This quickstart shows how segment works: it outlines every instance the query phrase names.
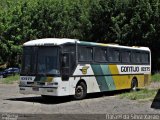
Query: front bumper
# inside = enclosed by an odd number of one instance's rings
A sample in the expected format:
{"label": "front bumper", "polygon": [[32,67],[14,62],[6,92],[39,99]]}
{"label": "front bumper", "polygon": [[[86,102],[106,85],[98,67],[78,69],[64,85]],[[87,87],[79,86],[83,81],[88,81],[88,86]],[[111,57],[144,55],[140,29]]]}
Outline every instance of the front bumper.
{"label": "front bumper", "polygon": [[37,87],[23,86],[19,86],[19,92],[22,94],[31,94],[42,95],[57,96],[62,96],[58,94],[58,88],[56,87]]}

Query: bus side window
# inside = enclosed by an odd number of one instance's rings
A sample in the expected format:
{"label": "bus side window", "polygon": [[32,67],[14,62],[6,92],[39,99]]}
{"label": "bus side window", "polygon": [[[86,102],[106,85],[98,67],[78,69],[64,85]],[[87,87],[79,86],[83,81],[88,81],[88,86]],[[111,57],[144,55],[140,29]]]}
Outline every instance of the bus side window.
{"label": "bus side window", "polygon": [[139,52],[134,52],[136,51],[132,52],[132,62],[135,63],[141,63],[141,53]]}
{"label": "bus side window", "polygon": [[109,48],[107,58],[108,56],[108,61],[111,62],[113,61],[112,50],[113,49]]}
{"label": "bus side window", "polygon": [[78,55],[79,59],[79,61],[83,61],[82,62],[86,61],[90,62],[88,61],[92,61],[93,57],[93,49],[90,47],[79,47]]}
{"label": "bus side window", "polygon": [[119,50],[115,50],[114,53],[114,60],[115,62],[119,62],[120,60],[120,51]]}
{"label": "bus side window", "polygon": [[129,51],[122,51],[122,55],[121,53],[122,57],[122,62],[125,63],[130,63],[131,57],[130,59],[131,55],[131,52]]}
{"label": "bus side window", "polygon": [[149,55],[149,53],[145,52],[143,52],[141,56],[142,62],[142,63],[147,64],[148,64],[150,60]]}
{"label": "bus side window", "polygon": [[108,61],[112,63],[113,62],[120,62],[120,51],[118,49],[110,48],[108,51]]}
{"label": "bus side window", "polygon": [[107,60],[107,50],[102,48],[95,48],[94,60],[97,62],[106,62]]}

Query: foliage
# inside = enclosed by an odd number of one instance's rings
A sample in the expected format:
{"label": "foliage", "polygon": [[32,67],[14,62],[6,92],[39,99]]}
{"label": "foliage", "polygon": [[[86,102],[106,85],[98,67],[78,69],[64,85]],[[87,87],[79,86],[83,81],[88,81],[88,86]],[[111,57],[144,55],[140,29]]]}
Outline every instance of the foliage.
{"label": "foliage", "polygon": [[45,1],[41,0],[1,0],[0,7],[1,11],[0,12],[0,64],[6,63],[6,62],[10,63],[10,67],[12,65],[18,64],[17,57],[22,51],[22,44],[27,41],[34,39],[41,38],[57,37],[60,38],[74,38],[87,41],[99,42],[108,43],[116,43],[124,45],[148,46],[152,51],[152,67],[155,71],[159,69],[160,63],[160,54],[157,54],[160,44],[160,15],[160,0],[49,0]]}

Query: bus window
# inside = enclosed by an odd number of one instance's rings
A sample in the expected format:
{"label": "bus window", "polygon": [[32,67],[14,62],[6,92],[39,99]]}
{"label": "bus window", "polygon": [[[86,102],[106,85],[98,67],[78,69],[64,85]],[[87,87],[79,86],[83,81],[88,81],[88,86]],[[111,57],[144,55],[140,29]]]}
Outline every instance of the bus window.
{"label": "bus window", "polygon": [[71,45],[67,45],[63,47],[63,52],[75,52],[75,46]]}
{"label": "bus window", "polygon": [[132,62],[135,63],[141,63],[141,56],[140,52],[133,52],[132,55]]}
{"label": "bus window", "polygon": [[131,55],[130,51],[122,51],[122,55],[121,53],[122,57],[122,62],[125,63],[130,63],[130,56],[131,58],[130,54]]}
{"label": "bus window", "polygon": [[95,48],[94,60],[98,62],[103,62],[107,61],[107,56],[106,58],[107,54],[107,50],[102,48]]}
{"label": "bus window", "polygon": [[59,69],[58,65],[59,67],[58,56],[58,50],[60,50],[56,47],[40,47],[38,50],[38,54],[37,69],[37,73],[40,74],[57,74],[55,75],[59,74]]}
{"label": "bus window", "polygon": [[36,66],[37,52],[36,54],[37,50],[37,47],[24,47],[23,52],[24,56],[23,54],[23,61],[21,73],[26,74],[35,74],[36,72]]}
{"label": "bus window", "polygon": [[110,48],[108,52],[108,58],[109,62],[112,62],[110,63],[115,62],[120,62],[120,51],[117,49]]}
{"label": "bus window", "polygon": [[79,47],[78,58],[79,56],[79,61],[92,61],[93,55],[92,56],[93,50],[93,49],[89,47]]}
{"label": "bus window", "polygon": [[[69,55],[68,59],[70,59],[71,62],[73,63],[69,65],[68,67],[70,67],[70,72],[73,72],[76,66],[76,57],[75,58],[76,54],[75,53],[76,52],[76,46],[75,45],[65,45],[63,46],[63,53],[65,53],[64,55],[66,55],[67,52]],[[62,65],[64,61],[62,61]],[[64,56],[63,57],[64,57]],[[65,59],[65,58],[64,58]]]}
{"label": "bus window", "polygon": [[141,57],[142,61],[142,63],[149,63],[149,53],[142,53]]}

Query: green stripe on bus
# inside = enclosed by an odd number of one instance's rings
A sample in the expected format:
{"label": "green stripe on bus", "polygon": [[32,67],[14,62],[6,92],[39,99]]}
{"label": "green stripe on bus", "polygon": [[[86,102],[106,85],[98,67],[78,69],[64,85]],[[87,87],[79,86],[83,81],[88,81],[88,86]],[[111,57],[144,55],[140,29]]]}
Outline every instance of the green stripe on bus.
{"label": "green stripe on bus", "polygon": [[99,45],[97,43],[91,42],[80,41],[80,44],[83,45],[90,45],[88,46],[94,45],[92,46],[97,45]]}
{"label": "green stripe on bus", "polygon": [[[116,90],[116,89],[113,78],[112,77],[112,76],[105,76],[105,79],[108,86],[109,90]],[[108,75],[109,74],[110,75],[111,73],[108,65],[101,65],[102,70],[103,74],[104,75]]]}
{"label": "green stripe on bus", "polygon": [[[103,75],[102,69],[100,65],[91,65],[93,71],[95,76],[96,76],[96,79],[100,89],[100,91],[108,91],[109,90],[108,85],[106,81],[105,76],[101,76],[99,75]],[[98,76],[97,77],[97,75],[98,75]]]}

